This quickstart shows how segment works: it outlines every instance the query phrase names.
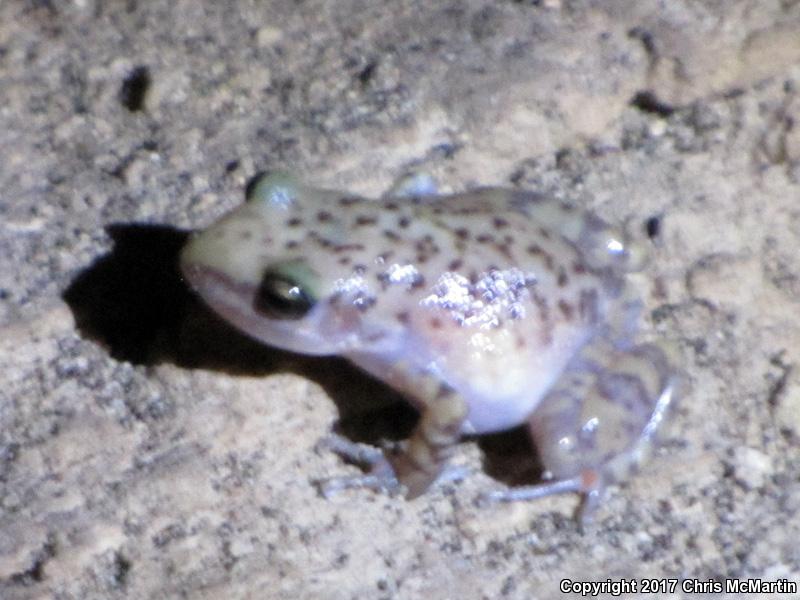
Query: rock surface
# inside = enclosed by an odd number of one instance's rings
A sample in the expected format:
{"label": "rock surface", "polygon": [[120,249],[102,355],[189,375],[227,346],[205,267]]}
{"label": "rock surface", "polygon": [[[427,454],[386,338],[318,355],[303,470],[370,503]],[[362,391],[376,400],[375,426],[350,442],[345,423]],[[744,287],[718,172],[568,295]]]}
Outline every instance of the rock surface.
{"label": "rock surface", "polygon": [[[16,0],[0,3],[0,517],[0,598],[557,598],[560,580],[786,578],[800,583],[800,15],[797,1],[532,0],[525,2],[304,1],[130,2]],[[518,185],[571,199],[650,237],[655,256],[643,279],[651,331],[678,343],[690,385],[656,456],[632,482],[613,490],[592,527],[582,535],[571,518],[575,497],[508,506],[476,507],[478,493],[514,480],[508,472],[535,466],[535,454],[512,433],[463,443],[456,460],[475,472],[463,482],[443,484],[414,502],[355,490],[325,501],[313,481],[356,470],[315,447],[338,420],[351,437],[371,441],[402,435],[413,416],[389,402],[395,395],[337,359],[308,359],[257,347],[208,314],[183,288],[173,264],[188,229],[203,226],[240,201],[246,181],[258,170],[286,167],[312,183],[377,195],[407,169],[425,169],[454,191],[482,184]]]}

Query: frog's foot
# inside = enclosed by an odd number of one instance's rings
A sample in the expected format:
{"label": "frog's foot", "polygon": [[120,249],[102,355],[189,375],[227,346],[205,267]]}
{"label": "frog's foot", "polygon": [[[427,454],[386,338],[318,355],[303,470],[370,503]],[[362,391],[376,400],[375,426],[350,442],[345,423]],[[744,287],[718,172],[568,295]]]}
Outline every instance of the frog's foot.
{"label": "frog's foot", "polygon": [[[359,476],[344,476],[325,479],[316,482],[321,493],[326,499],[344,490],[364,488],[391,495],[408,492],[415,483],[407,478],[398,479],[396,472],[396,463],[402,463],[402,454],[398,454],[390,459],[386,453],[389,449],[383,449],[365,444],[355,443],[336,434],[332,434],[321,443],[320,447],[332,451],[346,460],[366,468],[366,473]],[[448,465],[431,480],[440,483],[459,481],[465,478],[469,471],[468,467]],[[429,483],[427,477],[423,477],[427,487]]]}
{"label": "frog's foot", "polygon": [[595,469],[585,469],[578,475],[571,478],[549,481],[539,484],[503,490],[494,490],[481,495],[478,500],[479,504],[486,505],[493,503],[506,502],[528,501],[554,495],[566,493],[576,493],[581,495],[581,501],[576,511],[575,517],[582,531],[590,524],[604,494],[605,488],[601,475]]}

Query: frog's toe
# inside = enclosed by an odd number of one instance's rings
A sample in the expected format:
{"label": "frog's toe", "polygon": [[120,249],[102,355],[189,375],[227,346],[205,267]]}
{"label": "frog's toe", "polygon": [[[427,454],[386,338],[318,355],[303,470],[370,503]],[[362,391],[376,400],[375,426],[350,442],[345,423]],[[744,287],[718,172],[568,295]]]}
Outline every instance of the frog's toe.
{"label": "frog's toe", "polygon": [[483,506],[503,502],[529,501],[548,496],[565,493],[576,493],[581,495],[581,501],[575,513],[575,518],[582,531],[591,523],[593,516],[603,497],[605,489],[601,475],[595,469],[584,469],[582,473],[572,478],[555,480],[534,485],[487,492],[478,497],[477,504]]}
{"label": "frog's toe", "polygon": [[320,440],[316,447],[316,451],[332,452],[350,462],[361,465],[371,467],[386,460],[382,449],[377,447],[366,444],[354,442],[336,433],[332,433]]}
{"label": "frog's toe", "polygon": [[394,469],[382,450],[373,446],[353,442],[337,434],[331,434],[318,444],[318,448],[333,452],[348,461],[366,468],[367,472],[361,475],[351,476],[342,476],[323,479],[315,482],[320,492],[326,499],[344,490],[365,488],[392,495],[400,494],[403,487],[395,475]]}
{"label": "frog's toe", "polygon": [[379,472],[376,470],[363,475],[351,476],[342,476],[323,479],[316,481],[315,483],[321,495],[327,499],[331,498],[335,495],[344,490],[353,489],[368,489],[393,496],[402,493],[404,488],[396,478],[393,473]]}

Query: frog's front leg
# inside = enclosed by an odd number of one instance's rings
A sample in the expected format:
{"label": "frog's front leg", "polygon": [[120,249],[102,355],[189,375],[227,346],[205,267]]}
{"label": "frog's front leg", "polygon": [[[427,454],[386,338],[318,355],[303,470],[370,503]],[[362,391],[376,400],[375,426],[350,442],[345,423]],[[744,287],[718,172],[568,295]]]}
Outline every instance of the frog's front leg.
{"label": "frog's front leg", "polygon": [[439,382],[436,386],[436,390],[424,402],[424,408],[419,421],[404,451],[391,461],[397,478],[408,489],[407,496],[410,500],[420,495],[438,478],[447,462],[452,455],[454,448],[460,437],[461,430],[467,415],[467,405],[463,398],[449,385]]}
{"label": "frog's front leg", "polygon": [[405,489],[407,498],[412,499],[424,493],[432,483],[440,477],[460,437],[461,430],[467,415],[467,405],[463,398],[449,385],[435,380],[432,376],[424,376],[417,389],[416,399],[423,408],[417,425],[408,441],[395,453],[388,453],[338,438],[331,438],[328,445],[332,450],[354,461],[369,466],[369,472],[363,476],[334,478],[322,482],[321,488],[324,495],[329,496],[343,489],[363,487],[384,491],[393,491],[402,485]]}

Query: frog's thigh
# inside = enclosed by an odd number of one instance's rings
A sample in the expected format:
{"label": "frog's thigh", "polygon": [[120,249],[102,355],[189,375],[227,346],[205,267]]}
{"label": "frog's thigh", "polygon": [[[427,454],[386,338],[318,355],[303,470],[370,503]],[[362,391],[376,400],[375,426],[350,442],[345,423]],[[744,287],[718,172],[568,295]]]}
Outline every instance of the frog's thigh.
{"label": "frog's thigh", "polygon": [[437,479],[460,436],[461,429],[467,415],[467,405],[464,399],[452,388],[444,383],[430,382],[429,391],[419,398],[424,407],[419,422],[411,436],[404,453],[392,461],[397,479],[408,488],[408,498],[413,498],[421,494]]}

